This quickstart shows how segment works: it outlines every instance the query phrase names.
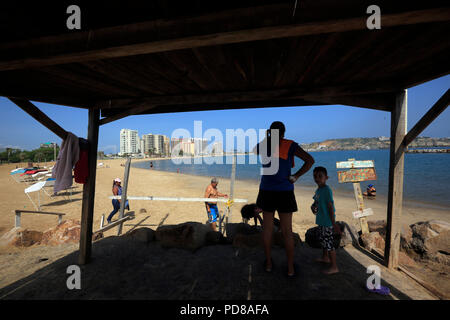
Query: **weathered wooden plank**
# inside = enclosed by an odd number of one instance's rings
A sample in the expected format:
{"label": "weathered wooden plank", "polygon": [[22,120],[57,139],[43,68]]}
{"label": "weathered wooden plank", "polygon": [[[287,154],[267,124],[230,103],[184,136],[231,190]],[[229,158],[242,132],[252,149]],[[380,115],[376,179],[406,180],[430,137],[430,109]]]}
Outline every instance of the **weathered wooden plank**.
{"label": "weathered wooden plank", "polygon": [[359,210],[352,213],[354,218],[359,218],[368,216],[373,215],[373,210],[370,208],[366,208],[361,211]]}
{"label": "weathered wooden plank", "polygon": [[98,230],[95,231],[94,234],[97,233],[104,232],[114,227],[119,225],[120,226],[126,221],[127,221],[133,218],[133,216],[129,215],[127,215],[113,222],[108,224],[105,226],[101,225],[103,226]]}
{"label": "weathered wooden plank", "polygon": [[96,173],[99,125],[98,126],[99,113],[99,109],[89,109],[88,132],[89,152],[89,158],[88,162],[89,170],[89,175],[87,181],[83,187],[83,194],[81,218],[80,245],[79,256],[79,264],[85,264],[89,262],[91,257],[92,239],[93,217],[94,210],[95,190]]}
{"label": "weathered wooden plank", "polygon": [[375,170],[375,168],[363,168],[361,169],[351,169],[347,171],[338,171],[338,179],[339,183],[356,182],[366,181],[371,180],[376,180],[377,178]]}
{"label": "weathered wooden plank", "polygon": [[[128,158],[125,167],[123,183],[122,192],[120,203],[119,215],[119,219],[123,218],[124,216],[125,205],[127,200],[127,192],[129,179],[129,175],[131,162],[131,158]],[[122,224],[120,224],[118,228],[118,232],[117,235],[121,235],[122,231]]]}
{"label": "weathered wooden plank", "polygon": [[[361,190],[360,183],[356,182],[357,183],[353,183],[354,193],[356,202],[356,206],[358,211],[364,211],[364,202]],[[363,233],[369,233],[369,230],[366,218],[364,216],[359,218],[360,225],[362,234]]]}
{"label": "weathered wooden plank", "polygon": [[450,103],[450,89],[447,90],[441,97],[428,111],[413,127],[407,134],[402,141],[402,146],[406,147],[433,121],[447,108]]}
{"label": "weathered wooden plank", "polygon": [[[362,17],[325,21],[267,27],[199,35],[193,35],[180,38],[159,40],[114,46],[78,52],[66,52],[37,56],[30,55],[29,57],[20,59],[0,62],[0,71],[21,69],[94,60],[101,59],[115,58],[134,55],[139,55],[207,46],[282,38],[337,32],[343,32],[366,29],[367,16]],[[450,20],[450,11],[446,7],[436,9],[420,10],[391,14],[384,14],[382,18],[383,28],[404,25]],[[101,43],[98,33],[109,33],[102,30],[86,32],[86,37],[94,37]],[[134,31],[132,26],[124,26],[120,28],[116,27],[117,32],[122,33],[122,40],[126,35],[125,29]],[[60,38],[56,37],[54,41],[58,42],[71,40],[70,36],[65,35]]]}
{"label": "weathered wooden plank", "polygon": [[373,160],[353,160],[351,161],[344,161],[336,162],[336,168],[343,168],[347,169],[356,168],[364,168],[371,167],[371,168],[375,167],[374,162]]}
{"label": "weathered wooden plank", "polygon": [[405,148],[402,142],[406,134],[407,126],[407,89],[398,94],[395,103],[395,107],[391,114],[391,139],[390,150],[389,173],[389,183],[387,213],[387,227],[385,251],[384,255],[386,266],[392,269],[398,267],[398,256],[400,244],[401,219],[402,209],[403,188],[404,168],[404,152]]}

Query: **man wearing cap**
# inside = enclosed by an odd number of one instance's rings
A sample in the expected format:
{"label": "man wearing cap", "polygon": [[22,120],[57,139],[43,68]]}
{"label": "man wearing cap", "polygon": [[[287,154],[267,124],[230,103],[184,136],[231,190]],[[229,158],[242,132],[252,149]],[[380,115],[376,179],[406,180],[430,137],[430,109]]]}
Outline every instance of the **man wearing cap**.
{"label": "man wearing cap", "polygon": [[[116,177],[113,181],[113,185],[112,190],[114,196],[122,195],[121,179]],[[107,219],[107,222],[110,223],[112,218],[120,209],[120,200],[118,199],[112,199],[113,210],[110,214]],[[126,200],[125,206],[127,210],[131,210],[129,208],[128,200]]]}
{"label": "man wearing cap", "polygon": [[[205,202],[208,218],[208,220],[210,224],[213,231],[216,231],[216,222],[219,215],[218,209],[217,207],[217,203]],[[204,198],[214,198],[223,197],[227,198],[228,196],[227,194],[223,194],[221,193],[217,190],[218,180],[217,178],[213,177],[211,181],[211,183],[206,189]]]}

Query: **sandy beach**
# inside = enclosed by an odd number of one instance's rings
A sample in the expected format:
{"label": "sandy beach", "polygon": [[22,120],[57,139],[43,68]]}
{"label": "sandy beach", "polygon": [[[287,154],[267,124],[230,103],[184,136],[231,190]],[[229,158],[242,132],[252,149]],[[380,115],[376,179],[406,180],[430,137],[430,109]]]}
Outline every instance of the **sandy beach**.
{"label": "sandy beach", "polygon": [[[144,265],[147,274],[156,268],[165,274],[165,279],[154,278],[151,283],[161,282],[161,287],[166,287],[167,280],[177,287],[182,280],[184,286],[191,288],[210,281],[208,277],[199,273],[198,261],[210,261],[207,256],[216,256],[217,262],[212,264],[210,268],[221,267],[220,261],[232,258],[242,269],[262,259],[262,250],[233,251],[230,246],[220,250],[209,247],[202,248],[193,260],[192,253],[185,253],[182,249],[162,250],[158,245],[139,247],[117,237],[117,227],[104,232],[105,239],[94,243],[95,267],[91,270],[93,282],[106,264],[110,266],[117,263],[112,272],[117,272],[117,278],[124,269],[133,268],[139,273]],[[12,292],[24,281],[34,281],[30,288],[38,287],[49,281],[57,281],[47,278],[56,272],[64,276],[64,268],[77,261],[78,242],[56,246],[34,246],[27,248],[6,247],[0,250],[0,288],[4,287],[4,293]],[[195,197],[203,197],[205,189],[210,181],[210,177],[198,176],[131,167],[128,188],[128,196]],[[135,218],[124,223],[123,234],[134,228],[147,227],[156,230],[159,225],[177,224],[189,221],[205,223],[207,219],[204,204],[200,202],[136,201],[130,201],[130,209],[135,212]],[[17,164],[0,165],[0,182],[4,189],[0,196],[0,236],[14,227],[14,209],[35,210],[32,204],[24,193],[27,184],[15,182],[9,173]],[[99,230],[102,214],[106,218],[112,209],[110,196],[113,179],[117,177],[123,179],[125,159],[97,161],[105,165],[97,170],[93,230]],[[66,196],[61,195],[51,199],[41,192],[41,211],[65,213],[64,219],[81,219],[82,185],[74,184],[70,202]],[[315,217],[309,209],[314,188],[296,188],[295,192],[299,210],[293,217],[293,230],[304,240],[305,232],[315,225]],[[374,260],[369,259],[360,253],[356,261],[352,256],[358,251],[346,248],[338,254],[344,271],[337,281],[349,282],[349,292],[353,290],[350,285],[356,273],[362,277],[358,280],[363,284],[366,273],[361,261],[366,258],[365,264],[373,264]],[[406,224],[435,219],[449,221],[449,211],[404,203],[402,222]],[[337,221],[345,221],[359,230],[359,222],[351,216],[356,207],[353,195],[334,192]],[[309,272],[317,272],[313,259],[317,250],[304,246],[296,250],[296,261],[305,268],[300,281],[308,281],[316,289],[318,278],[309,278]],[[57,217],[36,214],[22,214],[22,227],[31,230],[44,231],[57,225]],[[443,290],[448,293],[448,272],[432,263],[417,270],[423,276],[431,275],[427,280],[436,286],[444,284]],[[256,201],[259,183],[252,181],[242,181],[237,177],[235,185],[235,198],[248,199],[250,204]],[[201,291],[191,290],[189,295],[167,292],[148,292],[138,297],[168,298],[201,298],[207,293],[213,296],[218,293],[203,287]],[[414,292],[423,292],[413,282],[396,272],[390,283],[399,288],[406,282],[410,287],[407,296],[398,295],[394,298],[406,299],[414,297]],[[376,199],[366,203],[375,213],[369,220],[386,220],[386,201]],[[130,258],[121,257],[119,261],[127,261],[134,256],[137,260],[128,266],[121,265],[118,260],[110,261],[112,249],[126,251]],[[166,270],[167,265],[179,266],[183,259],[197,261],[183,267],[185,277],[181,277],[175,270],[171,273]],[[240,211],[242,204],[235,203],[232,207],[231,222],[242,222]],[[219,179],[218,191],[229,194],[230,189],[230,179]],[[110,297],[109,293],[100,294],[92,287],[87,295],[79,298]],[[362,288],[348,299],[370,298]],[[227,290],[234,290],[228,284],[238,280],[215,279]],[[282,248],[274,249],[278,261],[283,261],[285,255]],[[122,297],[137,298],[133,290],[139,284],[133,282],[130,286],[130,294]],[[304,299],[324,297],[315,289]],[[273,287],[273,296],[259,295],[272,300],[281,288]],[[156,253],[170,259],[163,263],[162,256],[158,258],[161,263],[155,265]],[[29,289],[23,288],[18,297],[26,296]],[[287,297],[295,298],[300,293],[292,291]],[[427,293],[420,293],[416,298],[423,299]],[[225,204],[219,203],[219,210],[225,210]],[[221,293],[224,300],[228,297],[226,291]],[[263,271],[258,271],[258,277],[264,277]],[[260,287],[260,295],[268,288]],[[58,294],[66,294],[63,287]],[[235,261],[238,251],[241,259]],[[194,279],[192,275],[198,273],[198,278]],[[51,297],[46,295],[36,296],[43,298]],[[239,273],[235,277],[244,277]],[[37,194],[32,195],[37,201]],[[150,161],[146,159],[133,161]]]}
{"label": "sandy beach", "polygon": [[[191,197],[203,197],[205,189],[210,181],[209,177],[199,176],[136,168],[131,167],[129,180],[128,191],[129,196]],[[135,219],[124,225],[124,232],[132,228],[137,224],[155,229],[159,224],[175,224],[189,221],[193,221],[205,223],[207,219],[204,204],[200,202],[136,201],[130,201],[130,209],[135,212]],[[14,227],[14,215],[12,211],[17,209],[30,210],[35,210],[32,204],[24,193],[27,184],[15,182],[9,173],[18,164],[0,165],[0,182],[4,190],[0,194],[0,236]],[[122,159],[97,161],[104,163],[104,167],[98,168],[96,180],[94,222],[94,231],[99,228],[102,215],[108,216],[112,209],[111,201],[108,197],[112,195],[112,180],[117,177],[123,179],[124,167],[120,165],[126,162]],[[81,219],[82,185],[75,183],[70,200],[64,194],[51,199],[41,191],[40,199],[42,210],[52,212],[60,212],[65,214],[65,219]],[[297,186],[295,192],[299,210],[293,216],[293,231],[299,233],[302,238],[307,229],[315,225],[315,217],[309,209],[315,188],[306,188]],[[450,222],[448,211],[404,202],[402,218],[403,223],[407,224],[434,219]],[[337,219],[353,225],[359,230],[358,221],[352,217],[352,212],[356,210],[354,195],[335,191],[334,196]],[[22,227],[34,230],[43,231],[56,225],[58,219],[54,216],[23,214],[22,219]],[[236,177],[235,188],[235,198],[248,199],[249,203],[255,202],[258,194],[258,183],[253,181],[243,181]],[[388,202],[384,199],[366,201],[366,206],[372,208],[375,214],[369,220],[381,220],[386,219],[386,207]],[[232,208],[231,222],[241,222],[240,210],[242,204],[235,203]],[[220,179],[218,187],[220,192],[230,194],[230,179]],[[105,232],[105,236],[117,234],[117,227]],[[37,204],[37,194],[29,194]],[[219,210],[225,210],[225,204],[219,203]],[[150,161],[146,160],[132,160],[132,162],[143,161]],[[117,219],[118,213],[113,219]]]}

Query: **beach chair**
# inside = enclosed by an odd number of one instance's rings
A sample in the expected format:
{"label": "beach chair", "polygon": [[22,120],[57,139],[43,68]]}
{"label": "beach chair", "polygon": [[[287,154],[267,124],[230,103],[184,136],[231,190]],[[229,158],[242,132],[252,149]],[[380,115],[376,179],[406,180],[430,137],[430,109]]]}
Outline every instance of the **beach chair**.
{"label": "beach chair", "polygon": [[[52,199],[53,199],[52,195],[46,191],[45,187],[51,187],[55,184],[55,179],[48,178],[50,179],[43,181],[41,181],[37,182],[24,190],[25,193],[36,209],[36,210],[40,211],[40,192],[41,190],[48,196]],[[30,195],[30,193],[34,193],[32,192],[37,192],[38,201],[38,205],[37,206]]]}

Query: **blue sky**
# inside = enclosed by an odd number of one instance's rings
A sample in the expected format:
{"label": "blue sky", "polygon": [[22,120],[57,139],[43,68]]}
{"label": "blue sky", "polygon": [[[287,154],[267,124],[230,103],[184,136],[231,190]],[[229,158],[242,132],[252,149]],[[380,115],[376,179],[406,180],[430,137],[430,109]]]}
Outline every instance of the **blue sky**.
{"label": "blue sky", "polygon": [[[182,128],[187,129],[194,136],[194,121],[202,121],[203,132],[211,128],[219,129],[225,138],[226,129],[264,129],[269,127],[272,121],[278,120],[284,122],[286,126],[286,137],[301,143],[307,143],[337,138],[389,136],[390,126],[390,116],[388,112],[337,105],[331,106],[320,106],[229,110],[150,115],[132,116],[101,126],[99,136],[99,149],[109,153],[115,153],[119,151],[119,133],[122,128],[138,130],[139,136],[149,133],[164,134],[170,137],[175,129]],[[39,123],[6,98],[0,96],[0,148],[10,147],[31,150],[39,147],[40,143],[56,141],[60,145],[61,139]],[[450,86],[450,74],[408,90],[408,130],[412,127]],[[83,109],[57,106],[49,104],[35,103],[41,110],[65,129],[80,137],[87,137],[88,112]],[[446,109],[421,135],[423,136],[440,137],[450,137],[450,110]]]}

